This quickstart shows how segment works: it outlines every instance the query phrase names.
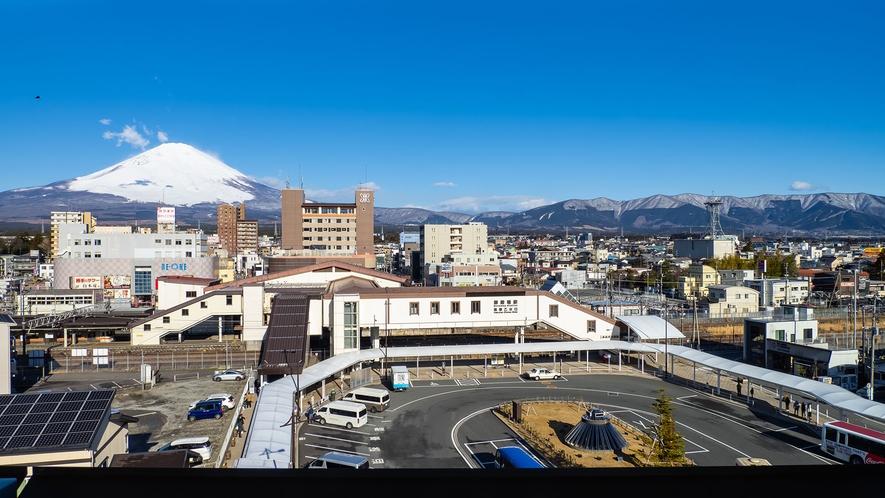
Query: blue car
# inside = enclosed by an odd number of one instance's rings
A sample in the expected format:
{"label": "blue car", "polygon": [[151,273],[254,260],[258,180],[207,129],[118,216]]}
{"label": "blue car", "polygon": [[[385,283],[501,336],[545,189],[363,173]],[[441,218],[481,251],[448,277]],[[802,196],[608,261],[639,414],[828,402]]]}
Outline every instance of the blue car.
{"label": "blue car", "polygon": [[205,419],[210,418],[219,419],[224,415],[222,403],[219,401],[200,401],[194,405],[194,407],[188,411],[188,421],[194,421],[198,419]]}

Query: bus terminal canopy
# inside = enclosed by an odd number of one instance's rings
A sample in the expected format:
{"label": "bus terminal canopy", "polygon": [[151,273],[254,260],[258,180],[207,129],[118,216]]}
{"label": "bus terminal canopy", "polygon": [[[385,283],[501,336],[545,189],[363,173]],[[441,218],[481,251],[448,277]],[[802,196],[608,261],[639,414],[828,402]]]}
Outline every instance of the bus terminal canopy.
{"label": "bus terminal canopy", "polygon": [[660,317],[651,315],[633,315],[629,316],[618,316],[614,318],[619,321],[627,325],[641,341],[667,339],[685,339],[684,334],[677,328]]}

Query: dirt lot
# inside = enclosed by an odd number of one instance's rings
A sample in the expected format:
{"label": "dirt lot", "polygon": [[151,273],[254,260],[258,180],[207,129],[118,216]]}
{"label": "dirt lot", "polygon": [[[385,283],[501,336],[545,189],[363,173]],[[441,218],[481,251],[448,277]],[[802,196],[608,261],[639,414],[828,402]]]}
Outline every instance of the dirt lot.
{"label": "dirt lot", "polygon": [[[628,443],[628,447],[620,452],[594,453],[573,448],[564,442],[565,438],[574,425],[580,422],[589,405],[570,402],[540,402],[523,404],[523,422],[520,426],[499,413],[499,417],[558,467],[609,468],[644,466],[650,448],[643,443],[638,433],[622,425],[617,427]],[[505,405],[505,412],[509,415],[508,405]],[[622,461],[618,461],[618,457],[622,457]]]}
{"label": "dirt lot", "polygon": [[187,420],[188,405],[192,402],[216,393],[230,393],[239,403],[247,381],[235,381],[213,382],[205,376],[199,379],[191,378],[174,382],[165,380],[147,391],[136,388],[119,389],[111,406],[126,414],[140,418],[137,424],[130,424],[130,452],[153,451],[175,439],[186,437],[208,436],[212,442],[213,452],[211,460],[203,464],[204,468],[214,466],[222,445],[223,437],[227,434],[237,411],[231,410],[220,420],[208,419],[191,422]]}

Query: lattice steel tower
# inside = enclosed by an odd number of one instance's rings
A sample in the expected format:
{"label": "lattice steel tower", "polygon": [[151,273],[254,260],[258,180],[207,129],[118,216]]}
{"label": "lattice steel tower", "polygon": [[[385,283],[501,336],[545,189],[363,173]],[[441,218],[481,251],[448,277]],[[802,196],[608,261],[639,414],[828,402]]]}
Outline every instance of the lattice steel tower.
{"label": "lattice steel tower", "polygon": [[710,223],[707,230],[711,238],[715,240],[723,237],[724,234],[720,222],[720,210],[723,203],[721,198],[714,196],[704,203],[707,209],[709,215]]}

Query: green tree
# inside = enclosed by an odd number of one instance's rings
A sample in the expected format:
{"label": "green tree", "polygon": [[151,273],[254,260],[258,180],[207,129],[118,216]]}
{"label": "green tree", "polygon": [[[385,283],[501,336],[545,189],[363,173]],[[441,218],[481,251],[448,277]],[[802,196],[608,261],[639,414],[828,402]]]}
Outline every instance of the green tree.
{"label": "green tree", "polygon": [[665,389],[660,387],[658,396],[652,406],[659,416],[658,422],[652,425],[651,431],[654,442],[652,454],[659,463],[667,465],[682,464],[685,459],[684,439],[676,430],[675,423],[672,414],[673,410],[671,398],[665,394]]}

